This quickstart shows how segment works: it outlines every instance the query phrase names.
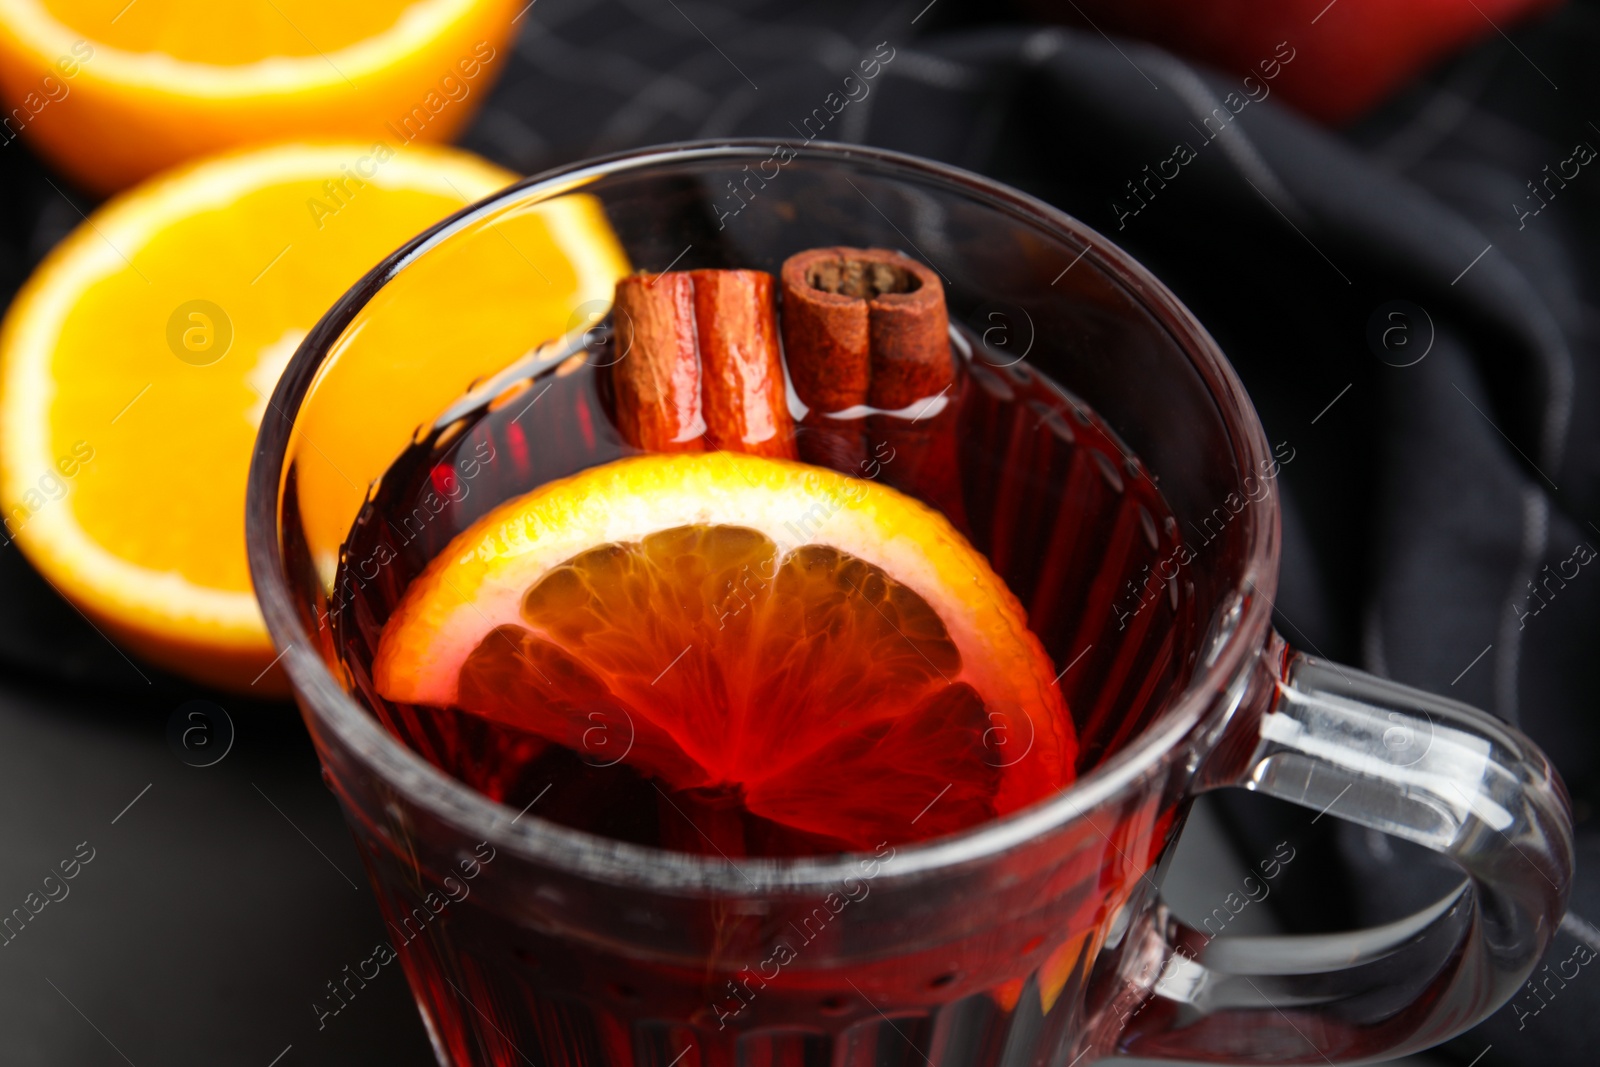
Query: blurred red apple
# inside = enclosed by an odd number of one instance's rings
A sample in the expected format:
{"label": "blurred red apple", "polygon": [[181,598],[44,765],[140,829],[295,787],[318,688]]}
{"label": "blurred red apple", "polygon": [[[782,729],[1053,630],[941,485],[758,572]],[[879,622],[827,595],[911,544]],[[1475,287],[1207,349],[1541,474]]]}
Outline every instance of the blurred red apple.
{"label": "blurred red apple", "polygon": [[1179,0],[1023,0],[1031,14],[1057,21],[1082,23],[1084,15],[1105,32],[1146,39],[1177,53],[1241,75],[1257,73],[1260,62],[1270,60],[1281,42],[1286,42],[1295,55],[1271,88],[1309,115],[1335,124],[1357,116],[1435,62],[1469,44],[1509,28],[1529,16],[1559,6],[1559,0]]}

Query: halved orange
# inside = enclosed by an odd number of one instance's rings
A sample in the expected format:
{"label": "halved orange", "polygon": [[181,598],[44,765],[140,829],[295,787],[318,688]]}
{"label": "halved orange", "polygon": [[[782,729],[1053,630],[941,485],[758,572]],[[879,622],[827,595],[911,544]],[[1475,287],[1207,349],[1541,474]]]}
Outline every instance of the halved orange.
{"label": "halved orange", "polygon": [[0,90],[7,111],[6,139],[19,134],[87,189],[110,192],[178,163],[222,150],[294,138],[351,138],[397,150],[408,143],[447,141],[473,114],[508,61],[505,51],[521,4],[513,0],[350,0],[336,4],[299,0],[9,0],[0,6]]}
{"label": "halved orange", "polygon": [[[361,144],[274,147],[204,162],[148,184],[100,209],[46,259],[11,306],[0,332],[0,518],[39,572],[108,634],[163,667],[209,683],[255,693],[284,691],[277,671],[251,684],[276,657],[252,592],[243,540],[245,485],[254,439],[280,374],[305,334],[340,295],[386,254],[439,219],[509,183],[516,176],[465,152],[416,147],[377,159]],[[339,463],[338,472],[308,469],[301,485],[302,506],[347,531],[369,482],[407,445],[421,411],[442,411],[473,376],[500,370],[506,355],[490,343],[452,368],[461,378],[414,370],[461,335],[531,343],[563,333],[576,303],[605,297],[628,266],[597,203],[583,196],[541,204],[517,220],[515,249],[505,240],[480,262],[488,277],[437,280],[431,295],[391,311],[381,367],[354,394],[342,380],[325,385],[334,398],[302,430]],[[450,311],[457,285],[515,290],[515,319],[478,316],[466,331]],[[369,163],[358,182],[345,177],[363,158]]]}
{"label": "halved orange", "polygon": [[627,763],[669,789],[735,799],[751,814],[852,848],[935,836],[1020,808],[1065,785],[1073,773],[1074,733],[1047,654],[1026,625],[1024,610],[984,559],[939,513],[884,485],[793,462],[717,452],[633,457],[582,472],[502,505],[459,535],[410,586],[383,630],[372,674],[380,694],[393,701],[461,708],[579,750],[598,722],[627,743]]}

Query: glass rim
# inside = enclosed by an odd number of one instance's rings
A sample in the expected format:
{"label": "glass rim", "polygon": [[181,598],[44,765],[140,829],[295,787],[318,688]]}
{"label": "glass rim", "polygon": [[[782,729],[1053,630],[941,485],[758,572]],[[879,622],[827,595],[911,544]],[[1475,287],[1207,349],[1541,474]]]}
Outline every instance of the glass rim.
{"label": "glass rim", "polygon": [[[344,293],[307,334],[278,382],[269,407],[280,417],[263,421],[255,444],[246,501],[246,538],[252,583],[268,629],[301,706],[393,788],[476,842],[480,839],[536,865],[553,866],[606,883],[668,892],[744,896],[831,886],[857,874],[865,852],[794,858],[714,858],[623,842],[513,811],[445,773],[399,741],[335,679],[301,622],[284,568],[279,525],[285,461],[302,404],[329,352],[353,320],[389,281],[432,247],[507,206],[574,192],[601,178],[663,164],[767,158],[784,145],[799,159],[870,166],[948,187],[1082,250],[1084,259],[1146,309],[1187,357],[1217,409],[1239,471],[1258,470],[1270,457],[1265,435],[1241,382],[1210,334],[1162,283],[1105,236],[1056,207],[979,174],[904,153],[818,140],[801,147],[777,139],[737,138],[663,144],[580,161],[532,175],[451,215],[399,247]],[[1190,733],[1265,644],[1276,580],[1277,502],[1244,514],[1245,560],[1227,584],[1240,598],[1243,609],[1180,692],[1134,738],[1050,799],[957,833],[897,846],[876,877],[933,873],[1001,855],[1074,820],[1127,788]]]}

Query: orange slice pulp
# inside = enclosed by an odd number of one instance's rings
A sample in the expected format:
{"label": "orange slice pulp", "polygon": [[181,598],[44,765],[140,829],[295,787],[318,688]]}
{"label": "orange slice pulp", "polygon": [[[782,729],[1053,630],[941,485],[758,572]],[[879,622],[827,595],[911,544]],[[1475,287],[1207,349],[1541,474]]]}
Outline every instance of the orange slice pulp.
{"label": "orange slice pulp", "polygon": [[[209,684],[257,695],[287,692],[251,586],[244,544],[245,482],[256,436],[283,368],[324,311],[371,267],[411,236],[516,177],[466,152],[419,146],[375,159],[362,144],[280,145],[208,160],[147,183],[103,206],[48,256],[18,294],[0,330],[0,543],[14,539],[43,577],[109,637],[157,665]],[[382,328],[366,330],[385,356],[367,376],[324,374],[318,404],[300,421],[305,434],[338,463],[302,464],[299,506],[335,546],[361,505],[366,486],[409,442],[419,411],[439,411],[460,393],[464,380],[502,368],[525,338],[560,334],[578,302],[603,297],[629,267],[597,201],[580,195],[548,202],[520,215],[512,234],[478,255],[475,275],[450,262],[425,265],[406,282],[428,295],[387,312]],[[516,313],[478,315],[466,324],[447,312],[469,293]],[[436,353],[458,343],[463,353],[450,367],[460,379],[437,373]],[[347,180],[358,159],[370,163],[360,181]],[[357,430],[342,413],[367,412]]]}
{"label": "orange slice pulp", "polygon": [[940,514],[886,486],[793,462],[715,452],[634,457],[589,470],[508,501],[460,534],[410,586],[383,630],[372,673],[379,693],[395,702],[456,707],[579,750],[599,728],[635,769],[670,790],[738,803],[751,814],[848,849],[950,833],[1035,802],[1071,781],[1076,742],[1049,660],[1015,598],[983,558]]}
{"label": "orange slice pulp", "polygon": [[175,164],[219,151],[288,139],[335,138],[359,140],[369,152],[379,142],[393,152],[412,142],[446,142],[471,117],[509,61],[505,48],[517,28],[518,0],[349,0],[338,5],[302,0],[8,0],[0,6],[0,89],[7,120],[2,141],[22,134],[44,156],[84,187],[102,193],[115,191]]}

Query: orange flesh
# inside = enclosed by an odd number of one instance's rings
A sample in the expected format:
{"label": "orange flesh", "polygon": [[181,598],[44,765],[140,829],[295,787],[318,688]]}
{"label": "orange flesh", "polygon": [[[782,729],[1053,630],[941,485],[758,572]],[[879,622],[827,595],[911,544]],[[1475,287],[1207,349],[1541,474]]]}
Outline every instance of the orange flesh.
{"label": "orange flesh", "polygon": [[161,52],[179,59],[226,66],[250,63],[273,56],[300,56],[326,54],[382,33],[397,23],[408,4],[358,2],[334,5],[312,0],[144,0],[130,5],[126,0],[44,0],[43,6],[59,21],[95,41],[130,52]]}
{"label": "orange flesh", "polygon": [[[607,762],[621,759],[671,790],[732,799],[756,816],[859,848],[953,832],[994,817],[1002,775],[1030,773],[1021,766],[1003,770],[989,709],[963,675],[962,657],[930,604],[882,570],[835,548],[808,544],[783,556],[769,537],[748,528],[718,525],[664,529],[635,543],[602,545],[584,552],[544,575],[522,598],[523,626],[501,626],[484,637],[459,670],[459,705]],[[1059,785],[1039,776],[1024,803]]]}
{"label": "orange flesh", "polygon": [[[349,217],[325,220],[331,239],[320,242],[306,203],[326,195],[323,177],[307,177],[244,193],[226,206],[170,222],[144,247],[130,253],[133,268],[98,280],[81,296],[77,312],[62,323],[51,368],[54,379],[72,384],[57,391],[50,408],[50,456],[70,455],[79,440],[94,448],[94,459],[77,479],[70,505],[88,536],[152,571],[177,573],[198,586],[247,592],[251,587],[242,542],[246,471],[269,394],[301,338],[334,298],[399,242],[462,206],[463,198],[416,189],[363,190]],[[224,357],[197,367],[175,358],[167,343],[168,320],[182,300],[207,296],[228,315],[233,339]],[[342,447],[335,427],[317,432],[323,448]],[[410,381],[395,381],[393,388],[404,397]],[[208,447],[192,447],[202,430]]]}

